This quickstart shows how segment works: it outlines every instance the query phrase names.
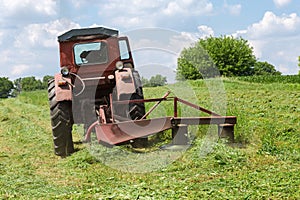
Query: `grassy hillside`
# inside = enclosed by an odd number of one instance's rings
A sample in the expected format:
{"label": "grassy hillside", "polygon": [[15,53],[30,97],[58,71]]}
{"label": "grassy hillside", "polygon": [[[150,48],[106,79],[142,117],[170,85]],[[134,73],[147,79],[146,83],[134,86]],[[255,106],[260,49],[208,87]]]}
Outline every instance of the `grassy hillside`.
{"label": "grassy hillside", "polygon": [[[131,173],[118,170],[103,164],[102,159],[98,160],[89,152],[89,148],[79,143],[74,144],[78,152],[65,159],[61,159],[53,154],[47,95],[45,91],[40,91],[20,94],[19,98],[0,100],[0,199],[7,199],[174,199],[300,199],[300,84],[282,83],[252,83],[234,79],[224,79],[224,85],[226,93],[227,105],[226,111],[228,115],[237,115],[238,121],[235,131],[237,144],[230,146],[221,140],[205,143],[205,133],[207,128],[203,127],[194,133],[197,137],[191,148],[174,162],[158,170],[146,173]],[[168,90],[172,90],[175,95],[186,98],[212,109],[215,108],[206,85],[203,81],[194,81],[158,88],[145,88],[145,97],[160,97]],[[171,112],[171,105],[162,106],[153,116]],[[74,141],[80,141],[81,127],[74,127]],[[128,169],[140,164],[136,162],[120,162],[120,167],[125,165]],[[186,83],[190,88],[194,96],[187,92]],[[182,110],[183,114],[191,112]],[[206,145],[212,149],[207,150]],[[142,153],[136,155],[142,157]],[[220,90],[217,95],[221,95]]]}

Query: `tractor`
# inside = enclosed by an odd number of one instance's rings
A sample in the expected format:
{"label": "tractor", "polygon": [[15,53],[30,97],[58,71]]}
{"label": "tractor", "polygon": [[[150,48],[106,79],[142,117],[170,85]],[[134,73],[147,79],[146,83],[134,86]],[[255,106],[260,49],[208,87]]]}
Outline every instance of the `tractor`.
{"label": "tractor", "polygon": [[[74,152],[72,136],[72,127],[74,123],[79,124],[84,124],[85,130],[97,119],[99,115],[98,110],[102,107],[107,120],[111,118],[110,103],[110,93],[118,100],[143,99],[143,94],[141,81],[138,73],[134,68],[134,64],[127,37],[118,37],[118,31],[102,27],[97,28],[77,29],[71,30],[59,36],[58,40],[60,48],[60,59],[61,73],[56,74],[53,80],[50,80],[48,84],[48,90],[50,106],[50,111],[54,144],[55,154],[61,156],[67,156]],[[141,118],[145,113],[145,108],[144,103],[130,103],[128,107],[120,106],[115,109],[115,117],[122,121]],[[135,142],[138,143],[143,143],[147,142],[147,137]]]}
{"label": "tractor", "polygon": [[[223,116],[186,101],[177,97],[168,97],[169,92],[165,94],[162,98],[148,99],[144,99],[142,85],[140,77],[134,63],[128,37],[124,36],[119,36],[119,31],[103,27],[90,28],[73,29],[64,33],[58,37],[60,57],[60,72],[56,74],[48,83],[48,96],[50,107],[50,113],[55,154],[62,157],[69,156],[74,152],[74,148],[72,136],[72,128],[74,124],[83,124],[85,132],[84,142],[91,142],[91,134],[95,131],[98,142],[103,144],[110,145],[130,144],[134,147],[143,147],[147,146],[148,136],[165,130],[172,129],[172,135],[174,139],[174,144],[188,144],[188,139],[186,134],[188,125],[211,124],[217,124],[219,128],[219,135],[225,135],[233,139],[233,127],[236,122],[236,117],[232,116]],[[147,119],[150,113],[163,101],[170,101],[174,101],[174,115],[151,119]],[[183,118],[177,116],[177,103],[181,103],[194,108],[211,115],[207,117],[197,117]],[[156,104],[146,113],[145,106],[146,102],[156,102]]]}

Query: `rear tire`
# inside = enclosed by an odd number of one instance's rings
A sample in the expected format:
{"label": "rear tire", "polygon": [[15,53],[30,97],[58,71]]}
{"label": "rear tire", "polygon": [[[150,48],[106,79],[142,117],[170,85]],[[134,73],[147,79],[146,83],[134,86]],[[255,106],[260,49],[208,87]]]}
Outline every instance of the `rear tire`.
{"label": "rear tire", "polygon": [[72,116],[72,102],[70,101],[62,101],[58,102],[56,101],[55,84],[54,79],[48,81],[48,96],[50,107],[50,113],[52,129],[54,146],[54,153],[59,156],[63,157],[68,156],[74,152],[74,148],[72,136],[73,117]]}

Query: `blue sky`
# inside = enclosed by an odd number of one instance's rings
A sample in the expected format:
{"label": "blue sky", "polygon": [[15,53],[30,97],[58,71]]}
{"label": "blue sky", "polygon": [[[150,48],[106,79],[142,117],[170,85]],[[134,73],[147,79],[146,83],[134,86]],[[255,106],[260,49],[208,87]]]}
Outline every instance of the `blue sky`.
{"label": "blue sky", "polygon": [[[100,0],[42,0],[38,1],[30,0],[0,0],[0,54],[2,58],[0,76],[8,77],[12,80],[19,77],[34,76],[41,78],[45,75],[52,75],[59,71],[59,64],[57,36],[68,30],[73,28],[103,26],[115,28],[129,35],[134,48],[141,49],[147,40],[149,44],[152,38],[145,31],[148,27],[156,28],[168,38],[161,37],[156,42],[161,50],[160,52],[148,50],[135,51],[136,65],[145,67],[141,69],[147,78],[147,72],[161,73],[160,66],[166,66],[173,70],[176,66],[176,57],[180,53],[180,49],[189,45],[198,38],[202,38],[208,35],[218,36],[223,35],[232,35],[236,37],[242,37],[248,40],[250,45],[254,47],[254,53],[259,60],[269,62],[284,74],[297,74],[299,69],[298,64],[298,56],[300,56],[300,3],[295,0],[174,0],[167,1],[163,0],[110,0],[106,1]],[[149,38],[138,41],[141,37],[136,37],[137,32]],[[156,63],[156,70],[151,69],[152,62]],[[170,49],[162,49],[168,45]],[[169,44],[165,45],[167,39]],[[177,37],[177,41],[172,40]]]}

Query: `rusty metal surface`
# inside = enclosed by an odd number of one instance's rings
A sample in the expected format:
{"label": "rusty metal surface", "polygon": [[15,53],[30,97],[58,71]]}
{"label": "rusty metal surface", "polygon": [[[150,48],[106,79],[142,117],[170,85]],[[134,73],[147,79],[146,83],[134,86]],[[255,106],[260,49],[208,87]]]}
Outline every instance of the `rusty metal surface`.
{"label": "rusty metal surface", "polygon": [[175,117],[171,119],[172,123],[172,124],[176,125],[179,124],[196,125],[215,124],[236,124],[236,120],[237,121],[235,116],[209,116],[207,117]]}
{"label": "rusty metal surface", "polygon": [[[212,116],[210,117],[185,117],[183,118],[179,117],[175,118],[171,117],[158,118],[143,120],[130,121],[115,123],[101,124],[97,123],[93,125],[96,131],[97,138],[98,142],[102,141],[112,145],[120,143],[131,140],[137,138],[147,136],[169,129],[173,128],[180,124],[192,125],[215,124],[221,124],[225,123],[234,124],[236,123],[236,116]],[[90,130],[86,135],[86,141],[90,140]]]}
{"label": "rusty metal surface", "polygon": [[130,121],[97,125],[95,127],[97,138],[99,142],[101,141],[110,144],[116,144],[131,140],[137,138],[150,135],[172,128],[171,119],[171,117],[165,117],[163,118],[159,118],[143,120]]}
{"label": "rusty metal surface", "polygon": [[[214,124],[220,126],[225,124],[232,125],[232,133],[234,125],[238,122],[236,116],[223,116],[184,100],[176,97],[166,97],[170,94],[167,92],[163,98],[131,100],[127,101],[121,101],[113,102],[113,104],[122,104],[136,102],[136,103],[145,102],[152,102],[156,101],[159,103],[162,101],[174,101],[174,116],[150,119],[143,119],[139,120],[108,123],[105,124],[98,121],[91,125],[86,135],[86,141],[90,141],[91,130],[95,129],[98,142],[101,141],[112,145],[128,141],[133,139],[151,135],[169,129],[173,129],[181,125],[205,125]],[[212,116],[198,117],[177,117],[177,107],[178,102],[193,108],[211,115]]]}
{"label": "rusty metal surface", "polygon": [[[60,73],[55,75],[55,85],[56,101],[64,101],[68,100],[68,101],[72,100],[72,88],[70,84],[68,83],[71,83],[71,79],[66,77],[62,77],[62,75]],[[67,82],[66,85],[63,85],[59,86],[59,81],[60,81],[63,80]]]}
{"label": "rusty metal surface", "polygon": [[122,94],[131,94],[135,93],[136,89],[135,83],[134,80],[132,73],[132,69],[128,68],[127,68],[120,71],[116,71],[115,74],[116,83],[116,87],[118,98],[119,99]]}
{"label": "rusty metal surface", "polygon": [[124,104],[126,105],[130,103],[146,103],[150,102],[165,101],[169,101],[172,99],[168,98],[153,98],[151,99],[142,99],[126,100],[118,101],[114,101],[113,104],[120,104],[124,105]]}

